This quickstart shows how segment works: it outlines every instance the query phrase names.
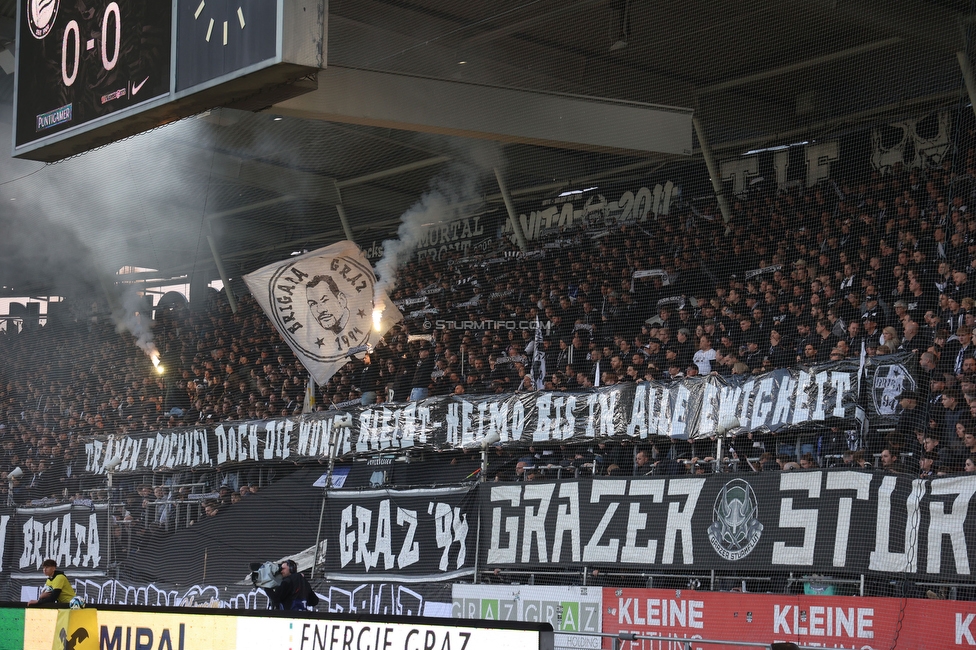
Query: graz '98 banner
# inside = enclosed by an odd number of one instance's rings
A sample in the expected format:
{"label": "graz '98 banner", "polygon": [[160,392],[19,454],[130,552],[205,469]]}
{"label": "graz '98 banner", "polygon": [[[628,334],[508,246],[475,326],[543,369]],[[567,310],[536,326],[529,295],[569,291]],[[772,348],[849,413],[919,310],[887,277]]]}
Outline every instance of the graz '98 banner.
{"label": "graz '98 banner", "polygon": [[331,522],[324,534],[326,552],[324,577],[329,580],[364,581],[383,579],[394,579],[400,582],[416,582],[453,579],[474,573],[478,516],[478,503],[476,485],[462,487],[395,490],[331,491],[327,500],[326,520]]}
{"label": "graz '98 banner", "polygon": [[565,567],[569,566],[643,570],[718,570],[889,573],[951,576],[969,581],[976,558],[976,517],[969,505],[976,490],[976,477],[960,476],[925,481],[878,472],[832,470],[722,474],[710,477],[609,479],[536,483],[482,484],[481,567]]}
{"label": "graz '98 banner", "polygon": [[[625,383],[584,392],[538,392],[500,395],[435,397],[412,403],[393,403],[320,413],[304,418],[222,424],[214,428],[189,429],[91,440],[86,446],[87,472],[102,473],[106,459],[121,457],[117,473],[223,466],[228,463],[318,460],[329,453],[329,440],[336,434],[339,455],[423,448],[468,448],[496,442],[515,445],[552,441],[575,442],[616,435],[645,439],[661,435],[683,440],[723,435],[730,427],[774,432],[835,423],[854,429],[866,420],[875,425],[892,423],[898,415],[897,394],[916,385],[912,375],[913,359],[904,354],[872,359],[865,368],[866,386],[860,399],[859,364],[849,361],[807,368],[783,369],[757,375],[695,377],[674,382]],[[335,429],[348,413],[352,415],[352,428]]]}

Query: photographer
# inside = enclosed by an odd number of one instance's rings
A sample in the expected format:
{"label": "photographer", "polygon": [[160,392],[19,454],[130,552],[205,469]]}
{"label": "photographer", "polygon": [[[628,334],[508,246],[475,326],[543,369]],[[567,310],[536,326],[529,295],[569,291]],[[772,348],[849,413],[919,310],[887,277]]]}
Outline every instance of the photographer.
{"label": "photographer", "polygon": [[282,581],[277,587],[264,587],[265,591],[269,597],[272,609],[295,610],[303,611],[318,604],[318,598],[308,582],[302,574],[298,572],[296,563],[292,560],[286,560],[279,565]]}

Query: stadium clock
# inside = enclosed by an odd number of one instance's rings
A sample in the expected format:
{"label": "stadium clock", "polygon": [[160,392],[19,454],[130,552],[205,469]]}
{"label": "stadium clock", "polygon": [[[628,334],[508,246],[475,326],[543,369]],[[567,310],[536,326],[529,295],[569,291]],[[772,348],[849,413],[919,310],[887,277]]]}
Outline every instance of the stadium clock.
{"label": "stadium clock", "polygon": [[275,57],[277,49],[277,0],[177,0],[177,71],[176,92],[182,91]]}
{"label": "stadium clock", "polygon": [[20,37],[18,42],[16,144],[22,145],[169,93],[170,76],[172,4],[163,0],[19,0],[18,15]]}
{"label": "stadium clock", "polygon": [[14,90],[14,157],[53,162],[217,106],[264,106],[315,89],[315,73],[326,65],[327,0],[17,0],[17,66]]}

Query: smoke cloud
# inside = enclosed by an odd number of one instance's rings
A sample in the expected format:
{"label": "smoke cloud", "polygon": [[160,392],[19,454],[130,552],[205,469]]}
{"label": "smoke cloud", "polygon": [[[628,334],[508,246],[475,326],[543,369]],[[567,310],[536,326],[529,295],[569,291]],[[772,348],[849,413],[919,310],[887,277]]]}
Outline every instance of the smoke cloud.
{"label": "smoke cloud", "polygon": [[392,293],[396,280],[396,273],[405,266],[419,246],[426,231],[435,226],[455,220],[477,209],[482,202],[483,190],[486,179],[493,178],[493,168],[501,168],[503,161],[501,146],[493,142],[449,140],[455,147],[456,159],[445,171],[431,182],[431,189],[402,215],[396,239],[383,241],[383,256],[375,265],[377,280],[374,291],[374,304],[380,304],[379,296]]}
{"label": "smoke cloud", "polygon": [[146,311],[146,302],[137,292],[134,286],[130,285],[115,285],[115,291],[121,291],[122,295],[117,302],[118,308],[113,308],[112,316],[117,332],[122,333],[127,331],[134,337],[136,345],[146,353],[153,360],[154,364],[158,361],[159,354],[153,341],[152,322]]}
{"label": "smoke cloud", "polygon": [[113,273],[99,265],[97,256],[76,231],[35,212],[28,207],[8,208],[0,219],[3,225],[4,238],[0,245],[0,253],[7,261],[31,270],[31,281],[38,286],[54,287],[56,293],[80,301],[108,301],[117,331],[131,333],[137,345],[151,358],[156,352],[151,328],[152,322],[147,312],[146,304],[138,294],[136,286],[131,284],[117,284]]}
{"label": "smoke cloud", "polygon": [[[29,270],[28,287],[11,286],[16,296],[20,290],[35,292],[39,286],[51,289],[51,293],[79,301],[107,301],[117,331],[130,333],[143,351],[154,358],[156,354],[147,303],[138,294],[138,285],[118,283],[118,271],[126,264],[160,269],[180,251],[197,249],[208,185],[197,180],[210,159],[208,130],[199,121],[190,119],[51,165],[0,156],[0,250],[7,266]],[[10,150],[10,129],[0,129],[0,146]]]}

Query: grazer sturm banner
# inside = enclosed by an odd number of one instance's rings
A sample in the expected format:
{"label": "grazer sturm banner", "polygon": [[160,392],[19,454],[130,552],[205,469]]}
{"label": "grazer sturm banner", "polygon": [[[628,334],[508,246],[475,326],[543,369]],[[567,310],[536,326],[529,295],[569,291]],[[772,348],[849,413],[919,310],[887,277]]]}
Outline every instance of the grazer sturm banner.
{"label": "grazer sturm banner", "polygon": [[563,648],[601,648],[601,637],[588,635],[601,633],[603,588],[597,587],[507,585],[453,584],[453,594],[452,617],[462,619],[498,620],[549,623],[555,631],[555,646]]}
{"label": "grazer sturm banner", "polygon": [[[900,410],[896,399],[902,390],[915,386],[914,359],[907,354],[872,358],[865,368],[867,390],[859,402],[858,362],[848,361],[819,366],[777,370],[757,375],[697,377],[669,383],[659,382],[624,383],[580,392],[544,392],[476,396],[438,396],[415,402],[356,407],[295,418],[253,422],[227,422],[212,428],[185,429],[121,436],[91,438],[86,444],[86,471],[103,474],[105,460],[118,456],[122,460],[115,473],[204,468],[232,463],[319,460],[328,454],[330,438],[336,432],[339,455],[402,451],[412,448],[474,448],[486,442],[514,446],[544,442],[584,442],[595,438],[625,435],[641,440],[665,435],[679,440],[720,436],[731,422],[751,431],[779,432],[793,428],[856,421],[865,413],[872,426],[894,423]],[[347,413],[353,416],[353,427],[336,429],[336,425]]]}
{"label": "grazer sturm banner", "polygon": [[[676,640],[669,646],[647,641],[625,642],[619,646],[625,650],[654,650],[665,647],[686,647],[677,639],[689,639],[694,650],[710,650],[715,645],[695,644],[694,639],[725,639],[753,643],[792,642],[805,647],[856,648],[863,650],[898,648],[947,648],[976,646],[976,605],[971,601],[941,601],[874,597],[749,594],[681,590],[608,588],[604,590],[603,631],[609,633],[632,632],[640,635],[672,637]],[[732,650],[747,649],[732,643],[721,647]]]}
{"label": "grazer sturm banner", "polygon": [[976,514],[969,505],[976,490],[976,475],[924,480],[878,472],[843,470],[808,471],[716,474],[708,477],[605,479],[578,481],[482,484],[480,567],[608,567],[639,570],[712,570],[897,574],[971,581],[976,560]]}
{"label": "grazer sturm banner", "polygon": [[417,582],[453,579],[474,573],[478,512],[477,491],[474,486],[396,490],[330,491],[326,503],[326,520],[331,522],[324,534],[325,552],[323,577],[328,580],[360,581],[395,580],[402,582]]}
{"label": "grazer sturm banner", "polygon": [[[246,284],[276,329],[318,384],[323,385],[354,355],[362,356],[366,346],[374,345],[403,316],[385,293],[379,296],[374,295],[375,276],[371,265],[360,248],[354,242],[342,241],[329,246],[267,266],[244,276]],[[373,313],[374,307],[383,310],[379,328],[374,327]]]}

